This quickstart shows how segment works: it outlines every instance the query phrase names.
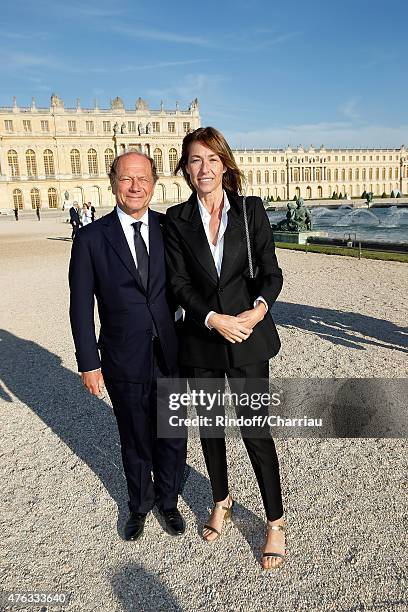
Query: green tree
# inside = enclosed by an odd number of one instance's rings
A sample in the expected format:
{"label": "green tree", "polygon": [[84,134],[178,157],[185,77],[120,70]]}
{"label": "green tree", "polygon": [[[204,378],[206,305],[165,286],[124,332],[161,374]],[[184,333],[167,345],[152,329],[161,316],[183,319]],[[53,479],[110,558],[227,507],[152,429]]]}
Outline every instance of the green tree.
{"label": "green tree", "polygon": [[381,198],[384,199],[388,197],[386,193],[387,192],[383,192]]}
{"label": "green tree", "polygon": [[395,193],[393,189],[390,196],[391,198],[395,198]]}
{"label": "green tree", "polygon": [[276,201],[278,202],[279,201],[280,203],[281,199],[279,195],[278,194]]}
{"label": "green tree", "polygon": [[338,196],[336,192],[334,191],[332,195],[332,199],[335,200],[339,199],[338,198]]}

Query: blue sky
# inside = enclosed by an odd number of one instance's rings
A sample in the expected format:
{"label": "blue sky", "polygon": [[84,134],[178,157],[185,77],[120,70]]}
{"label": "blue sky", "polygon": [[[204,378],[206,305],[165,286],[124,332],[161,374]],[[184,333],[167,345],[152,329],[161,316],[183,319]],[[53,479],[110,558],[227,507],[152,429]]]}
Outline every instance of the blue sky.
{"label": "blue sky", "polygon": [[71,108],[79,96],[82,107],[90,107],[96,98],[101,107],[108,107],[110,99],[119,94],[132,109],[138,96],[146,98],[152,108],[158,108],[162,98],[166,108],[174,108],[177,99],[183,109],[195,97],[199,97],[202,125],[213,125],[223,131],[233,147],[271,147],[302,144],[306,146],[393,146],[408,145],[408,0],[319,0],[280,2],[261,0],[152,1],[110,0],[88,1],[14,0],[2,6],[0,29],[0,105],[9,106],[15,94],[20,105],[28,106],[34,95],[39,106],[47,106],[52,92],[58,93]]}

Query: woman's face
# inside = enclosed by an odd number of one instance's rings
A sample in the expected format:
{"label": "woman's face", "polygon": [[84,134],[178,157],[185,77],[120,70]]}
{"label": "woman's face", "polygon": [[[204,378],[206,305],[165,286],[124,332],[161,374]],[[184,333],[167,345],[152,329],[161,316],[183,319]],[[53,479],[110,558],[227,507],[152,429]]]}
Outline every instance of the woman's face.
{"label": "woman's face", "polygon": [[207,195],[222,190],[222,176],[226,172],[226,168],[217,154],[201,142],[193,142],[189,148],[189,153],[186,170],[189,175],[192,184],[197,192],[199,197]]}

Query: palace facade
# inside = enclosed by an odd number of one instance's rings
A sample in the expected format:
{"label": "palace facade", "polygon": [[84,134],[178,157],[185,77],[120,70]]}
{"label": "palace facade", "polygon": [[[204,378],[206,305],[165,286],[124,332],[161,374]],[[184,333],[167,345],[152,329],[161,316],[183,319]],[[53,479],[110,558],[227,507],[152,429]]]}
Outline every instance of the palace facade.
{"label": "palace facade", "polygon": [[[199,108],[197,98],[184,111],[178,107],[168,111],[162,104],[159,110],[151,110],[146,102],[139,97],[133,109],[126,109],[121,98],[115,98],[108,109],[101,109],[96,105],[91,109],[82,108],[78,99],[75,108],[65,108],[63,100],[53,94],[49,108],[37,108],[34,98],[29,108],[19,107],[14,98],[12,107],[0,108],[0,210],[9,210],[14,207],[34,210],[37,204],[44,208],[61,208],[65,201],[91,202],[96,206],[109,206],[115,204],[107,173],[115,156],[131,149],[143,151],[155,159],[159,174],[153,201],[157,203],[174,203],[187,199],[190,192],[182,177],[174,177],[173,173],[179,159],[184,134],[200,126]],[[403,146],[397,149],[328,149],[321,147],[257,150],[234,150],[235,157],[247,180],[247,194],[269,198],[285,200],[298,196],[308,199],[330,198],[333,193],[359,198],[364,191],[380,196],[384,193],[408,194],[408,150]]]}
{"label": "palace facade", "polygon": [[109,109],[101,109],[96,105],[91,109],[82,109],[79,99],[75,108],[65,108],[63,100],[53,94],[49,108],[37,108],[34,98],[30,108],[20,108],[14,98],[12,107],[0,109],[0,210],[16,207],[23,209],[35,209],[37,204],[44,208],[60,208],[65,201],[91,202],[96,206],[107,206],[115,204],[107,174],[114,157],[133,148],[154,157],[160,178],[155,187],[154,202],[178,202],[188,198],[190,191],[182,177],[176,178],[173,173],[179,159],[183,137],[187,132],[200,126],[198,101],[194,100],[186,110],[181,110],[177,104],[174,110],[165,110],[162,103],[160,110],[150,110],[147,103],[139,97],[133,109],[126,109],[121,99],[117,97],[112,101]]}

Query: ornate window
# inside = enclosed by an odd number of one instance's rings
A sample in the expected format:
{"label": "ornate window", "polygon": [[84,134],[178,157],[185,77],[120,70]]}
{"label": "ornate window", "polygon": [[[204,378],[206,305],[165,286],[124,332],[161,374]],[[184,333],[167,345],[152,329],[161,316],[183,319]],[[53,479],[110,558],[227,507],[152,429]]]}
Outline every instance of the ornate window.
{"label": "ornate window", "polygon": [[187,134],[188,133],[190,132],[190,122],[183,122],[183,132]]}
{"label": "ornate window", "polygon": [[251,186],[253,183],[253,173],[254,172],[250,171],[248,173],[248,182]]}
{"label": "ornate window", "polygon": [[346,173],[345,169],[342,169],[341,174],[341,178],[344,182],[346,179]]}
{"label": "ornate window", "polygon": [[321,179],[321,170],[320,168],[316,168],[315,180],[318,181],[322,180]]}
{"label": "ornate window", "polygon": [[6,120],[4,121],[5,127],[5,131],[11,133],[9,132],[13,132],[13,121],[11,120]]}
{"label": "ornate window", "polygon": [[98,174],[98,168],[97,153],[95,149],[92,148],[88,150],[88,168],[89,174],[94,176]]}
{"label": "ornate window", "polygon": [[26,151],[26,159],[27,173],[28,177],[32,178],[37,176],[37,169],[36,158],[34,150],[30,149]]}
{"label": "ornate window", "polygon": [[277,183],[277,172],[278,171],[274,170],[273,169],[272,176],[273,183]]}
{"label": "ornate window", "polygon": [[398,169],[396,166],[394,174],[395,179],[398,179]]}
{"label": "ornate window", "polygon": [[74,120],[69,120],[68,123],[68,129],[69,133],[75,133],[77,132],[76,121]]}
{"label": "ornate window", "polygon": [[169,160],[170,172],[174,172],[176,168],[178,161],[178,156],[177,151],[174,147],[169,150]]}
{"label": "ornate window", "polygon": [[53,153],[50,149],[46,149],[43,154],[44,162],[45,175],[48,177],[52,177],[55,176],[55,172],[54,163]]}
{"label": "ornate window", "polygon": [[47,120],[41,120],[41,131],[44,132],[49,132],[49,121]]}
{"label": "ornate window", "polygon": [[54,209],[58,208],[57,207],[57,192],[55,188],[49,188],[48,191],[48,200],[49,208]]}
{"label": "ornate window", "polygon": [[367,173],[365,168],[363,168],[362,171],[362,179],[365,180],[366,180],[366,175]]}
{"label": "ornate window", "polygon": [[160,122],[158,122],[154,121],[153,123],[152,121],[152,132],[155,133],[160,133]]}
{"label": "ornate window", "polygon": [[23,120],[23,128],[24,132],[32,132],[31,120]]}
{"label": "ornate window", "polygon": [[352,181],[353,180],[353,176],[352,169],[349,169],[349,181]]}
{"label": "ornate window", "polygon": [[9,150],[7,154],[8,163],[10,171],[11,177],[19,177],[20,173],[19,169],[18,156],[16,151],[14,150]]}
{"label": "ornate window", "polygon": [[171,133],[175,133],[176,129],[175,131],[175,122],[168,122],[168,131]]}
{"label": "ornate window", "polygon": [[270,180],[270,174],[268,170],[266,170],[265,173],[265,183],[268,184]]}
{"label": "ornate window", "polygon": [[76,149],[72,149],[70,153],[71,167],[72,175],[79,176],[81,173],[80,152]]}
{"label": "ornate window", "polygon": [[155,148],[153,153],[153,157],[157,170],[158,173],[161,174],[163,173],[163,159],[162,150],[159,148]]}
{"label": "ornate window", "polygon": [[23,209],[23,202],[22,191],[19,189],[14,189],[13,192],[13,200],[14,208]]}
{"label": "ornate window", "polygon": [[285,172],[283,169],[281,172],[281,183],[285,183],[285,177],[286,179]]}
{"label": "ornate window", "polygon": [[389,168],[389,172],[388,175],[389,179],[392,179],[392,168]]}
{"label": "ornate window", "polygon": [[38,188],[34,188],[30,190],[31,208],[35,210],[37,206],[40,206],[40,193]]}
{"label": "ornate window", "polygon": [[94,121],[86,121],[86,131],[89,133],[94,133]]}
{"label": "ornate window", "polygon": [[338,169],[335,169],[334,172],[334,180],[337,181],[339,177],[339,174]]}
{"label": "ornate window", "polygon": [[329,180],[330,182],[331,178],[331,169],[328,169],[327,172],[327,180]]}
{"label": "ornate window", "polygon": [[105,169],[106,173],[109,174],[112,164],[114,160],[114,153],[112,149],[108,148],[107,148],[104,153]]}
{"label": "ornate window", "polygon": [[103,132],[106,133],[110,133],[111,131],[111,122],[109,121],[103,121]]}
{"label": "ornate window", "polygon": [[260,184],[261,182],[261,172],[259,169],[256,174],[257,180],[257,184]]}
{"label": "ornate window", "polygon": [[355,179],[358,180],[359,180],[359,169],[356,169],[355,172]]}
{"label": "ornate window", "polygon": [[299,182],[299,170],[298,168],[294,168],[293,171],[293,181],[295,182]]}
{"label": "ornate window", "polygon": [[382,179],[385,180],[386,178],[386,168],[383,168],[382,171]]}

